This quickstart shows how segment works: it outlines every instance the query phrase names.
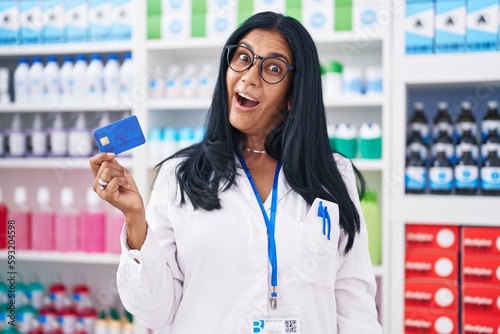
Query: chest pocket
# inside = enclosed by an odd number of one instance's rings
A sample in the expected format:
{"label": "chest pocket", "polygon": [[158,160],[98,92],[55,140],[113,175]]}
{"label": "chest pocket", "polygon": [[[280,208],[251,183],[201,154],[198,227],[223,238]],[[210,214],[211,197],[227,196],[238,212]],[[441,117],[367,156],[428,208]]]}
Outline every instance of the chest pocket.
{"label": "chest pocket", "polygon": [[[339,257],[338,247],[339,241],[339,214],[338,205],[334,203],[316,198],[308,213],[304,222],[300,222],[296,234],[296,245],[293,264],[293,273],[301,280],[301,287],[333,291]],[[327,207],[327,211],[330,217],[330,223],[320,215],[318,215],[318,207]]]}

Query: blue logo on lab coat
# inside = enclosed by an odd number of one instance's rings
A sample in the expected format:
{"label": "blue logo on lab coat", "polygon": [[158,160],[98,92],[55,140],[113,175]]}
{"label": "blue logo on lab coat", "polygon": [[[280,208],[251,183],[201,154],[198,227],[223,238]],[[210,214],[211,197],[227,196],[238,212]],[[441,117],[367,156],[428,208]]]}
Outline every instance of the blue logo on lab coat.
{"label": "blue logo on lab coat", "polygon": [[253,324],[253,333],[260,333],[264,328],[264,324],[265,324],[264,320],[260,320],[258,321],[254,321]]}

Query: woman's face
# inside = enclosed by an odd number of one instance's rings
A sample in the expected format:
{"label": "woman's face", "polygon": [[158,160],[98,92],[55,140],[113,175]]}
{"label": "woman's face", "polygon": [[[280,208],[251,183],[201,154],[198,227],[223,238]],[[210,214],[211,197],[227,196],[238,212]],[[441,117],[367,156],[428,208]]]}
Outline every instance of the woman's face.
{"label": "woman's face", "polygon": [[[259,68],[261,60],[256,58],[253,65],[247,70],[242,72],[236,72],[228,68],[226,74],[229,112],[229,120],[231,125],[248,136],[257,136],[265,138],[269,132],[283,121],[288,102],[287,93],[290,87],[292,75],[288,73],[282,81],[276,84],[270,84],[263,80],[259,73]],[[292,52],[284,39],[279,32],[259,29],[254,29],[242,38],[238,44],[246,46],[256,55],[263,57],[275,56],[292,65]]]}

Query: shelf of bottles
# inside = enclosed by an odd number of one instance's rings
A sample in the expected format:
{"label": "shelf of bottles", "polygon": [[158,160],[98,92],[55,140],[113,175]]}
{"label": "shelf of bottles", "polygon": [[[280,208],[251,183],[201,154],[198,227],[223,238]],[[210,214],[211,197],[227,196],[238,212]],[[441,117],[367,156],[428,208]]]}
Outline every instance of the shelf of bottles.
{"label": "shelf of bottles", "polygon": [[415,194],[458,195],[500,195],[500,116],[498,111],[499,97],[494,94],[483,100],[477,98],[472,87],[420,88],[409,88],[406,157],[406,170],[405,181],[406,193]]}

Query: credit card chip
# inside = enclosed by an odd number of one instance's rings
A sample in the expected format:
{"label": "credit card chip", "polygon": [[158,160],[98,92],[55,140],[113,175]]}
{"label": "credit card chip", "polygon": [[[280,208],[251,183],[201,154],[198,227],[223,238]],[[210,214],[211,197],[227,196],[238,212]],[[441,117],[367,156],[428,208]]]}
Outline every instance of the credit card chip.
{"label": "credit card chip", "polygon": [[109,144],[110,142],[109,137],[107,136],[103,137],[100,140],[101,145],[103,145],[104,146]]}

